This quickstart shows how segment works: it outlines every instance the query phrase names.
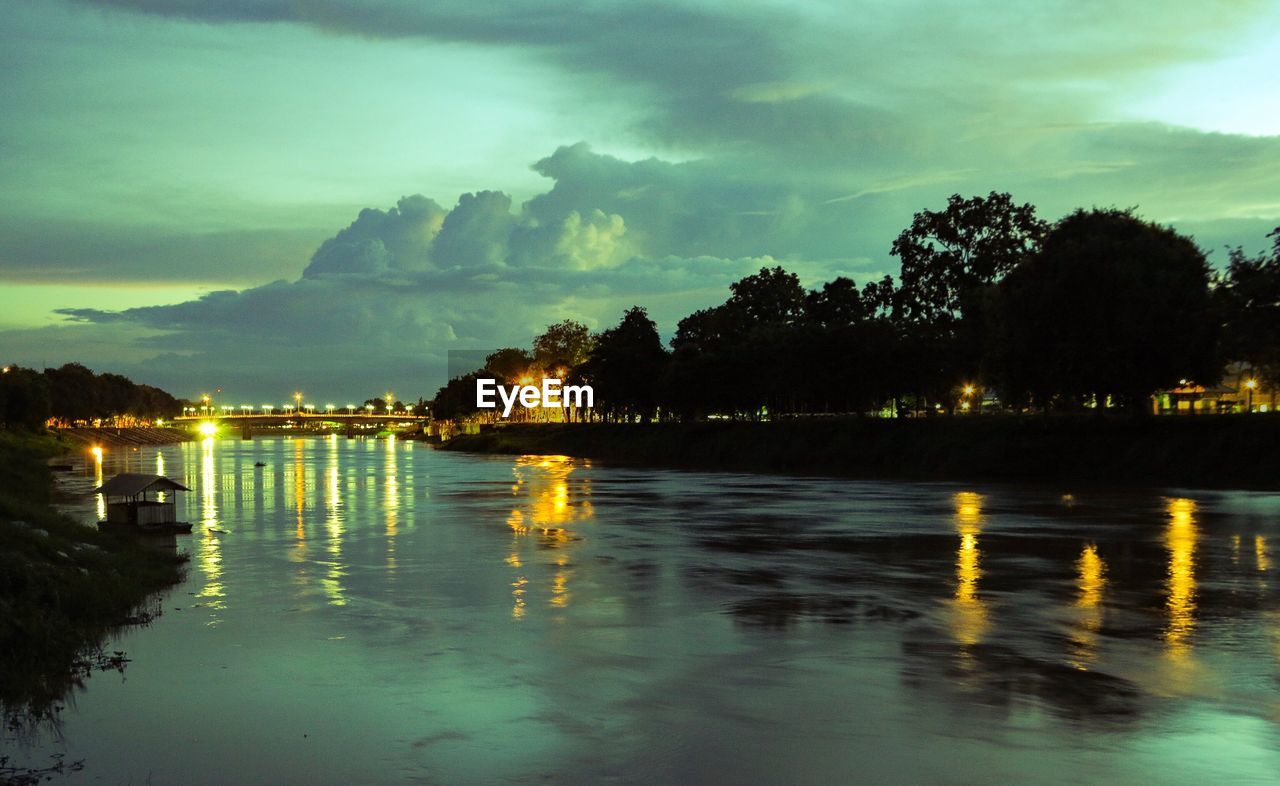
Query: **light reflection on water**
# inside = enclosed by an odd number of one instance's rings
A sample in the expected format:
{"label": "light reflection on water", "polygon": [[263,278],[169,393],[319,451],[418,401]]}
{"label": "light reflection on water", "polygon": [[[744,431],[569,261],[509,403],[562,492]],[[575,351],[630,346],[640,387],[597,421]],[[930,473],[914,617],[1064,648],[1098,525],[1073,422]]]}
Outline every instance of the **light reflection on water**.
{"label": "light reflection on water", "polygon": [[[561,456],[483,457],[445,454],[405,440],[328,438],[208,441],[107,457],[105,474],[164,468],[195,491],[177,495],[180,517],[197,525],[180,543],[193,557],[188,581],[170,595],[162,620],[111,645],[133,657],[124,682],[96,674],[67,716],[63,740],[32,751],[63,750],[108,782],[489,781],[830,782],[854,772],[870,780],[1146,780],[1265,779],[1280,769],[1280,626],[1270,545],[1280,521],[1280,497],[1257,494],[1026,489],[669,472],[603,467]],[[101,473],[92,460],[70,485],[85,492]]]}

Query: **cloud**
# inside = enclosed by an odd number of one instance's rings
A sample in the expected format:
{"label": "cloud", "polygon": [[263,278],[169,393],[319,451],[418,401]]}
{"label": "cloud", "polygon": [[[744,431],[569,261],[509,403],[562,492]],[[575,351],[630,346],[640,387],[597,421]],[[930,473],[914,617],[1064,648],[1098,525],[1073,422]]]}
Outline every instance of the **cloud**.
{"label": "cloud", "polygon": [[324,243],[315,251],[303,275],[308,278],[326,275],[377,275],[396,270],[410,271],[427,269],[430,263],[428,251],[442,229],[447,212],[434,201],[419,194],[401,198],[396,206],[384,211],[373,208],[363,210],[354,222]]}
{"label": "cloud", "polygon": [[[423,194],[401,197],[392,208],[364,208],[353,222],[320,244],[300,277],[241,290],[220,290],[184,303],[112,311],[78,307],[59,310],[70,324],[48,331],[59,338],[108,334],[121,338],[141,360],[118,368],[186,394],[193,379],[256,399],[301,385],[347,397],[368,395],[357,387],[367,381],[427,396],[443,381],[447,349],[525,345],[547,324],[570,316],[598,329],[613,324],[631,304],[646,305],[669,333],[680,316],[724,298],[730,282],[776,260],[766,255],[693,254],[690,249],[715,246],[739,202],[702,199],[723,174],[694,165],[655,161],[625,162],[578,145],[554,153],[540,169],[557,180],[552,189],[514,209],[511,197],[495,190],[463,194],[448,211]],[[684,239],[674,243],[662,238],[669,226],[686,221]],[[645,233],[633,237],[627,215],[634,214]],[[552,193],[562,185],[575,197]],[[824,260],[808,260],[824,273]],[[790,250],[803,257],[803,244]],[[759,244],[744,236],[744,247]]]}
{"label": "cloud", "polygon": [[[35,336],[0,334],[0,352],[74,347],[73,335],[97,348],[118,339],[150,379],[182,388],[193,380],[231,381],[267,396],[270,388],[336,385],[335,377],[430,391],[447,349],[522,343],[545,324],[569,316],[600,328],[634,303],[648,306],[668,333],[677,317],[724,298],[726,284],[764,263],[784,263],[813,283],[839,273],[863,280],[895,271],[889,243],[916,211],[944,204],[948,194],[1008,190],[1052,220],[1080,205],[1137,205],[1142,214],[1193,231],[1204,245],[1251,243],[1280,221],[1280,139],[1204,133],[1157,122],[1118,122],[1132,97],[1148,90],[1163,70],[1230,54],[1273,4],[1221,1],[1014,0],[976,11],[974,5],[908,0],[795,4],[601,1],[516,3],[498,13],[461,0],[82,0],[83,5],[202,23],[185,27],[225,31],[228,42],[249,24],[262,35],[287,27],[327,56],[334,39],[392,48],[423,43],[452,54],[465,52],[467,67],[422,70],[423,90],[461,76],[483,53],[516,53],[559,74],[562,104],[535,108],[550,113],[566,110],[574,137],[557,133],[547,145],[512,131],[503,149],[517,151],[550,186],[519,200],[500,190],[511,180],[467,180],[445,194],[435,178],[416,177],[424,161],[441,161],[430,126],[449,122],[432,115],[419,146],[385,144],[385,129],[374,123],[315,135],[343,151],[351,137],[366,149],[392,149],[407,173],[390,179],[362,171],[358,149],[344,176],[367,185],[356,195],[326,196],[324,231],[271,228],[316,225],[312,192],[272,168],[282,143],[253,150],[254,181],[277,190],[187,233],[81,221],[74,179],[56,169],[59,213],[45,206],[39,223],[0,222],[0,261],[9,280],[190,278],[212,270],[226,289],[187,303],[117,312],[68,308],[73,323]],[[476,96],[499,124],[522,113],[525,95]],[[166,182],[154,172],[95,170],[95,179],[150,183],[153,177],[180,195],[200,187]],[[281,96],[265,92],[254,100],[276,108]],[[334,114],[350,114],[342,97],[333,97]],[[601,139],[552,149],[562,139]]]}

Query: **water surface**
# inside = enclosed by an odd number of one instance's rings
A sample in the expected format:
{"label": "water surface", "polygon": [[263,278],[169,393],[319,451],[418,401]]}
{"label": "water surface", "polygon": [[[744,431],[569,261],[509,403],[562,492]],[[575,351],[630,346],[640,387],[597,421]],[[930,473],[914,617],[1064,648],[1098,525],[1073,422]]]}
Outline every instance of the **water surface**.
{"label": "water surface", "polygon": [[[179,516],[196,525],[178,544],[192,555],[188,579],[165,598],[162,618],[109,644],[133,658],[124,675],[96,674],[64,713],[62,729],[19,751],[35,762],[55,750],[86,763],[79,779],[155,783],[403,782],[831,782],[851,779],[985,781],[1272,779],[1280,769],[1280,610],[1276,602],[1280,496],[1166,489],[1126,493],[1073,488],[891,483],[615,468],[559,457],[486,457],[437,452],[411,441],[334,438],[217,440],[111,454],[65,483],[84,494],[100,472],[153,471],[183,479],[195,492],[179,496]],[[75,512],[91,522],[100,506],[88,495]]]}

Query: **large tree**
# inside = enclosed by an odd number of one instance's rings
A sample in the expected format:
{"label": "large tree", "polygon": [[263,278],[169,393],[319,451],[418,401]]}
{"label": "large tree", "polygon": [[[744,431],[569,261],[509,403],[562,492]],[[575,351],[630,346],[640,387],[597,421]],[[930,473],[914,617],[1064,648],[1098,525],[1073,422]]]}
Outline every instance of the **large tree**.
{"label": "large tree", "polygon": [[966,309],[976,304],[975,291],[998,281],[1029,255],[1037,250],[1047,228],[1031,204],[1016,205],[1009,193],[991,192],[987,197],[975,196],[965,200],[958,193],[949,197],[947,207],[940,211],[925,210],[915,214],[911,223],[892,243],[891,252],[901,263],[899,301],[903,316],[910,321],[928,323],[960,319]]}
{"label": "large tree", "polygon": [[1039,248],[1048,224],[1038,218],[1033,204],[1016,204],[1009,193],[991,192],[987,197],[951,195],[944,210],[922,210],[892,243],[891,252],[901,262],[900,287],[892,294],[900,344],[900,386],[922,405],[943,401],[953,405],[961,383],[972,381],[978,374],[984,343],[988,289]]}
{"label": "large tree", "polygon": [[1044,239],[1043,249],[1011,272],[999,286],[989,346],[990,366],[1008,397],[1028,396],[1045,407],[1056,397],[1077,401],[1091,398],[1101,402],[1109,397],[1142,409],[1153,390],[1177,385],[1183,378],[1209,385],[1217,380],[1222,366],[1217,350],[1217,326],[1209,290],[1210,274],[1204,255],[1189,238],[1138,217],[1128,210],[1079,210],[1058,222]]}
{"label": "large tree", "polygon": [[1228,359],[1245,363],[1273,390],[1280,385],[1280,227],[1268,235],[1276,240],[1271,252],[1249,257],[1239,247],[1231,252],[1229,264],[1219,290],[1223,311],[1225,352]]}
{"label": "large tree", "polygon": [[587,325],[567,319],[558,323],[549,325],[545,332],[535,338],[533,342],[533,359],[542,369],[572,368],[584,362],[590,353],[592,345],[592,339]]}
{"label": "large tree", "polygon": [[595,408],[611,419],[630,420],[636,418],[646,422],[654,417],[658,402],[658,382],[663,375],[667,357],[654,322],[648,318],[646,310],[637,305],[626,312],[618,325],[602,332],[596,337],[591,355],[584,368],[587,377],[593,386],[595,395]]}

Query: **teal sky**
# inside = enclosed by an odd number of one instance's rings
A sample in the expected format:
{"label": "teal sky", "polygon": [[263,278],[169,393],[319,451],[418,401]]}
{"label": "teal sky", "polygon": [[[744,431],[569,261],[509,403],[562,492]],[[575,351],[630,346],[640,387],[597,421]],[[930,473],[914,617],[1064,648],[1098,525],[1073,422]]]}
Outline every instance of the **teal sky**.
{"label": "teal sky", "polygon": [[603,327],[633,303],[647,306],[668,334],[679,316],[722,299],[728,282],[772,259],[798,271],[809,285],[841,273],[859,280],[897,271],[887,247],[915,210],[942,205],[947,194],[1008,190],[1052,220],[1077,206],[1127,205],[1194,235],[1218,259],[1225,244],[1261,248],[1280,211],[1280,2],[887,2],[525,2],[483,9],[462,1],[122,0],[31,4],[0,0],[0,161],[0,358],[33,366],[77,360],[192,395],[217,386],[253,402],[279,399],[298,386],[340,399],[387,388],[428,396],[442,380],[446,350],[522,344],[544,324],[569,316]]}

